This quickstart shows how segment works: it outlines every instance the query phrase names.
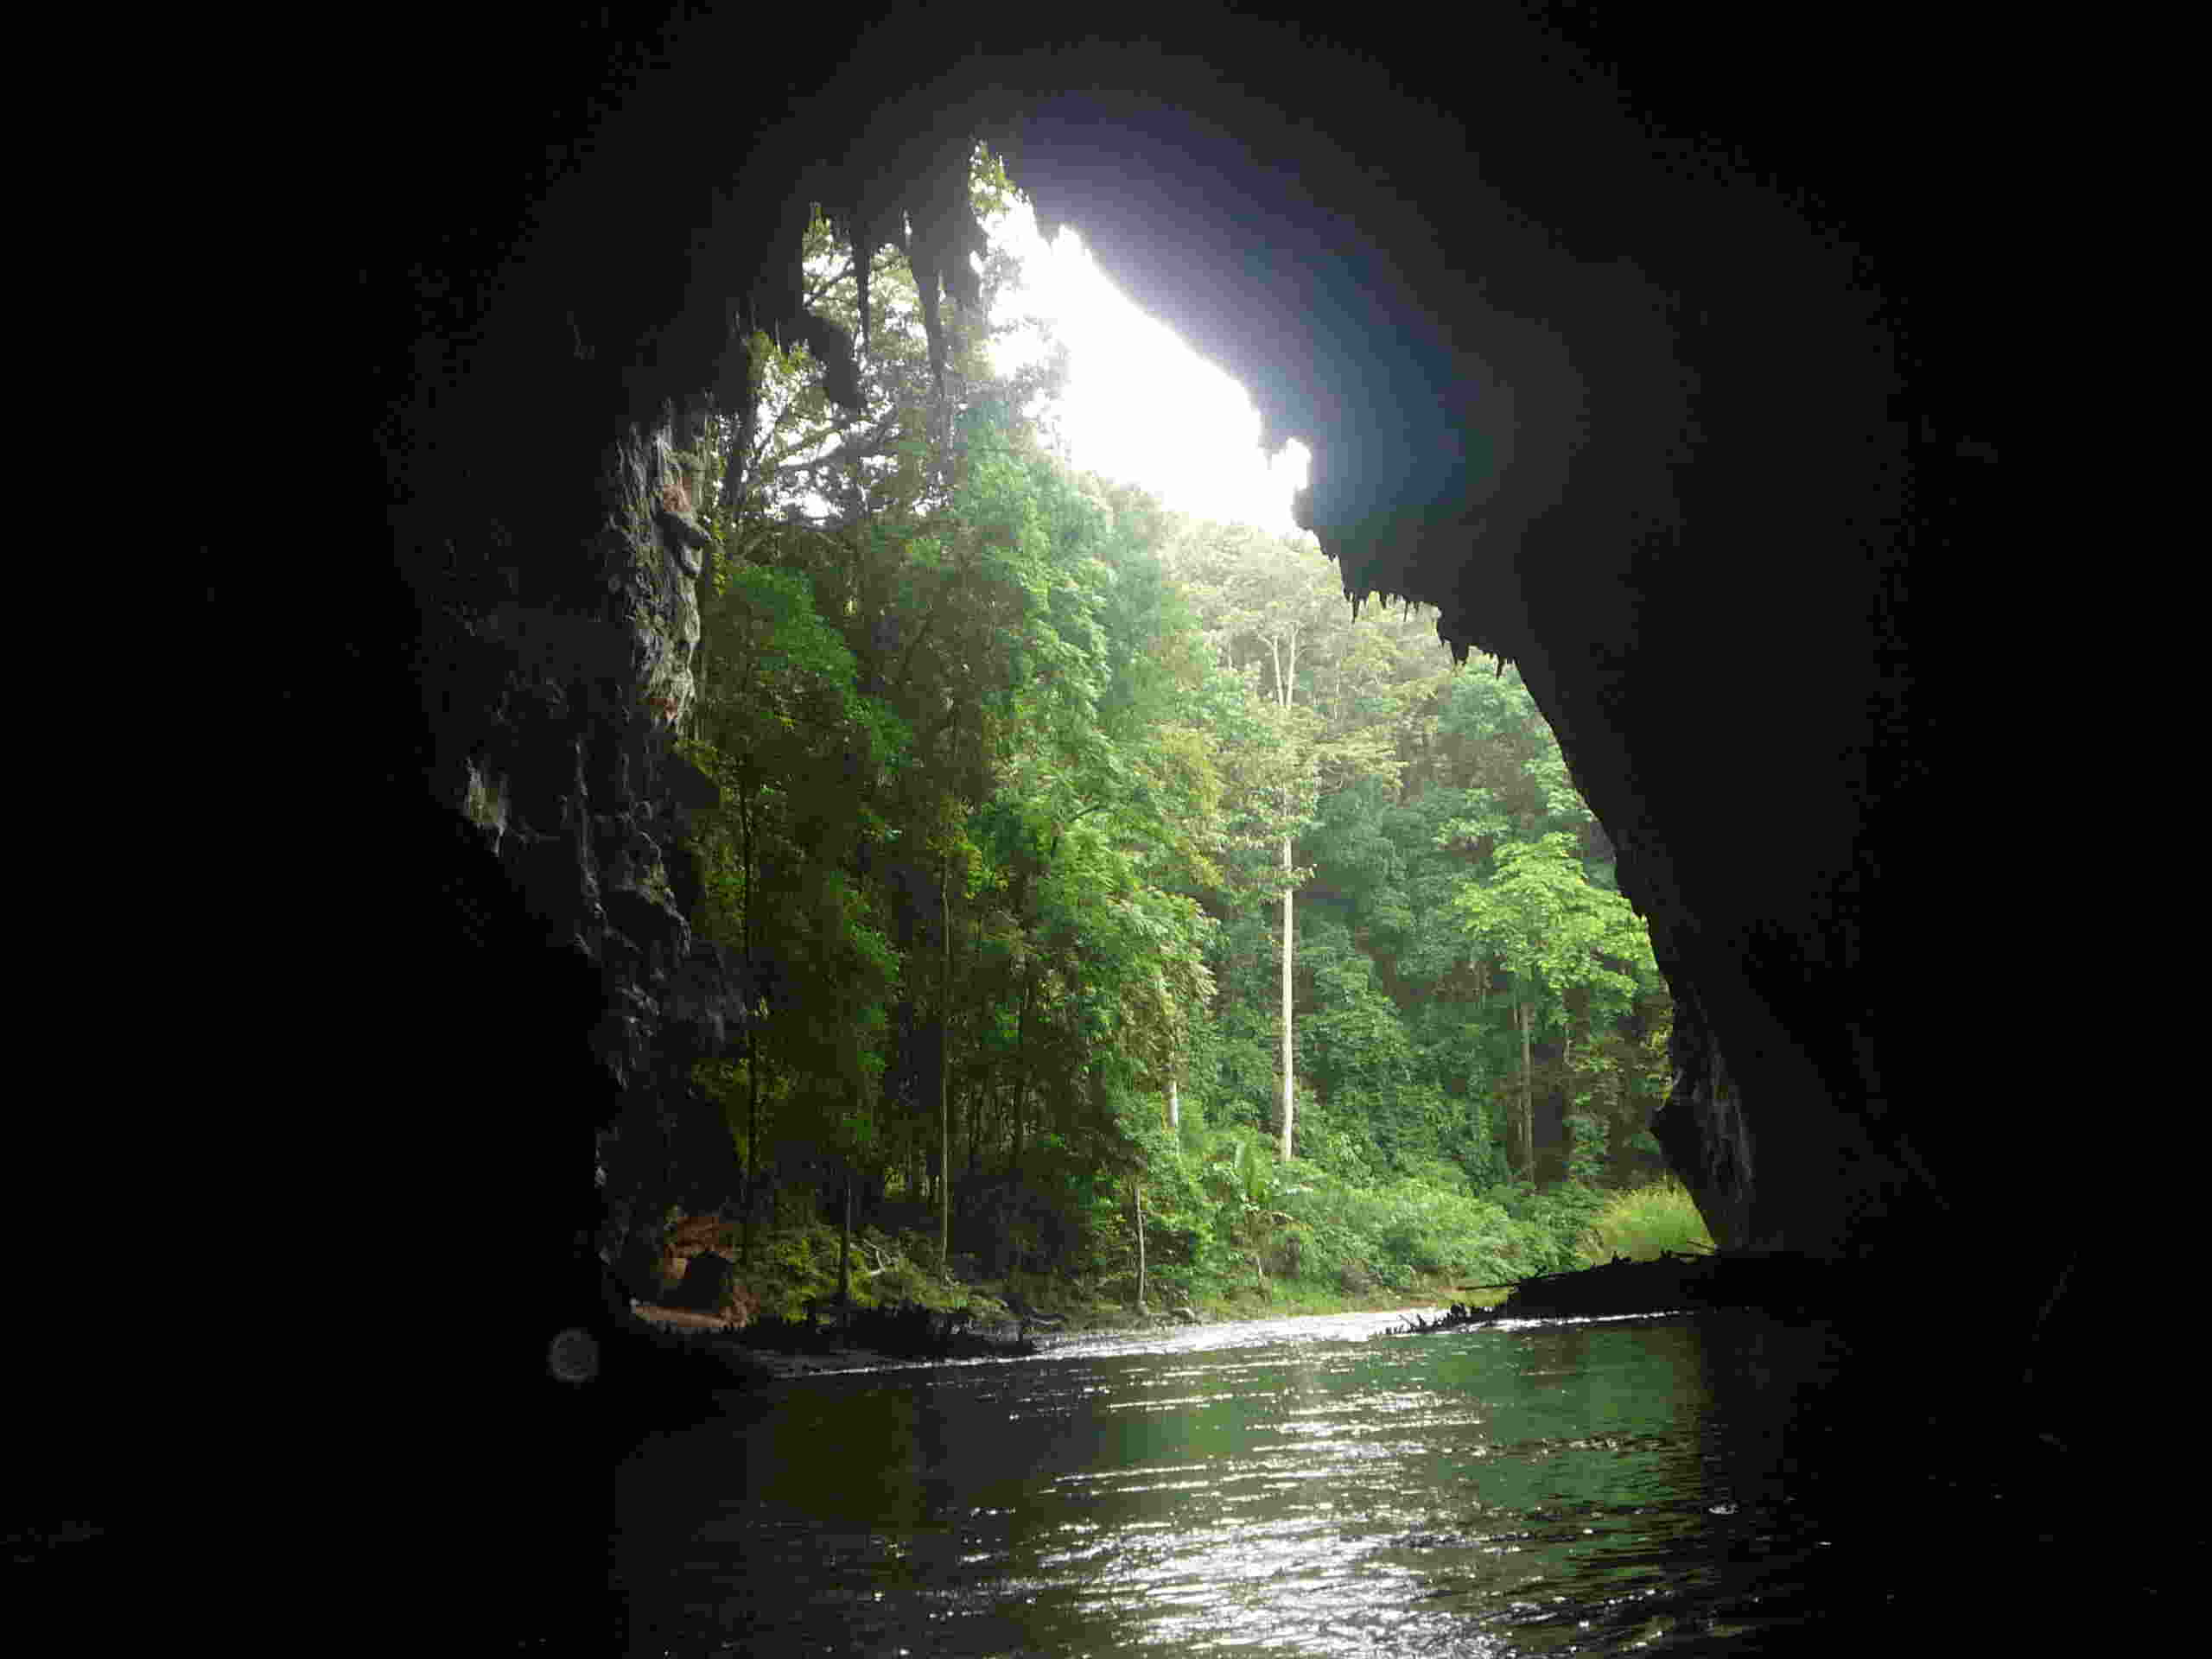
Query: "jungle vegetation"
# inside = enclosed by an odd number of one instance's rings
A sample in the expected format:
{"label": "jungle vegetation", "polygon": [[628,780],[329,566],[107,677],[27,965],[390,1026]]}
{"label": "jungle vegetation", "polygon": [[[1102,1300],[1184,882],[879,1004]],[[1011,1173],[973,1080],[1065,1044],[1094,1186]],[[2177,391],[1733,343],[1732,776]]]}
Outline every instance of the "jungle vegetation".
{"label": "jungle vegetation", "polygon": [[[1669,1002],[1643,925],[1615,887],[1613,851],[1513,666],[1478,657],[1456,666],[1427,610],[1370,597],[1356,612],[1313,539],[1182,518],[1137,487],[1073,470],[1052,437],[1065,358],[1048,349],[1020,372],[995,373],[995,302],[1018,274],[1001,250],[982,261],[981,307],[944,307],[943,376],[932,365],[912,273],[896,248],[874,257],[864,332],[849,248],[817,221],[806,265],[811,304],[861,339],[862,412],[832,404],[804,346],[756,338],[755,421],[720,423],[703,515],[711,532],[701,689],[677,741],[721,790],[692,837],[706,877],[694,925],[742,958],[753,1018],[739,1054],[698,1066],[693,1106],[727,1127],[728,1165],[687,1173],[700,1202],[723,1201],[757,1277],[820,1275],[824,1228],[847,1217],[867,1242],[861,1296],[934,1294],[957,1277],[1039,1275],[1121,1305],[1243,1294],[1303,1306],[1576,1266],[1599,1247],[1591,1224],[1617,1196],[1664,1175],[1648,1125],[1666,1090]],[[979,151],[972,186],[986,223],[1012,199],[1002,169]]]}

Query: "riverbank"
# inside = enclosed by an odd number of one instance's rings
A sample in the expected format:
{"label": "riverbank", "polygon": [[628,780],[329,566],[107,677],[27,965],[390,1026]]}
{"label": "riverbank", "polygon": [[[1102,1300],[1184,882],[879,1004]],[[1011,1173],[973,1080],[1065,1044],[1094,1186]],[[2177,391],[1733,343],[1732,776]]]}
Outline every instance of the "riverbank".
{"label": "riverbank", "polygon": [[[847,1242],[819,1222],[760,1232],[747,1250],[738,1227],[713,1214],[677,1221],[661,1268],[661,1294],[632,1306],[637,1326],[664,1344],[713,1355],[720,1371],[746,1381],[773,1381],[881,1365],[1033,1355],[1032,1332],[1074,1336],[1139,1336],[1195,1325],[1370,1313],[1403,1318],[1408,1309],[1455,1310],[1455,1319],[1488,1317],[1508,1299],[1508,1283],[1470,1284],[1470,1278],[1506,1279],[1496,1261],[1466,1262],[1433,1249],[1429,1272],[1376,1272],[1363,1262],[1300,1274],[1240,1273],[1233,1278],[1152,1280],[1143,1311],[1132,1305],[1137,1283],[1125,1272],[1077,1277],[981,1274],[973,1257],[955,1255],[947,1272],[931,1265],[934,1240],[862,1227]],[[1623,1258],[1648,1261],[1709,1252],[1712,1244],[1685,1191],[1664,1182],[1560,1212],[1580,1230],[1573,1252],[1555,1243],[1549,1259],[1586,1268]],[[837,1286],[849,1274],[854,1305],[842,1319],[831,1313]],[[1530,1275],[1545,1290],[1560,1287],[1557,1274]],[[1569,1275],[1565,1289],[1598,1282]]]}
{"label": "riverbank", "polygon": [[[736,1383],[788,1381],[846,1371],[963,1359],[1023,1357],[1045,1353],[1071,1338],[1148,1335],[1177,1329],[1272,1319],[1322,1318],[1362,1313],[1402,1317],[1409,1307],[1441,1308],[1466,1294],[1463,1288],[1440,1283],[1357,1296],[1297,1294],[1303,1287],[1250,1288],[1192,1306],[1196,1319],[1157,1313],[1140,1317],[1123,1306],[1075,1300],[1054,1309],[1061,1325],[1036,1337],[1023,1336],[1019,1323],[1009,1324],[1010,1338],[969,1332],[923,1342],[871,1344],[842,1339],[833,1326],[740,1323],[730,1317],[656,1304],[634,1303],[630,1313],[639,1326],[662,1342],[721,1361]],[[863,1329],[886,1323],[884,1309],[856,1309],[855,1318]],[[1503,1293],[1474,1293],[1484,1302],[1503,1299]]]}
{"label": "riverbank", "polygon": [[745,1338],[744,1329],[725,1317],[648,1304],[636,1304],[631,1311],[634,1319],[660,1338],[724,1360],[738,1380],[748,1382],[786,1381],[830,1373],[922,1362],[855,1344],[836,1344],[804,1351],[773,1348]]}
{"label": "riverbank", "polygon": [[[1212,1249],[1204,1273],[1157,1260],[1149,1276],[1133,1271],[1134,1262],[1090,1262],[1081,1274],[993,1272],[966,1253],[940,1262],[936,1231],[862,1225],[847,1239],[816,1217],[757,1230],[750,1237],[716,1213],[682,1217],[672,1224],[657,1287],[638,1293],[666,1311],[652,1319],[661,1330],[727,1328],[711,1314],[726,1313],[753,1348],[816,1351],[820,1319],[847,1286],[856,1320],[904,1308],[937,1329],[1020,1338],[1031,1330],[1126,1333],[1166,1325],[1463,1306],[1484,1312],[1505,1298],[1507,1283],[1608,1262],[1711,1252],[1713,1244],[1687,1192],[1675,1182],[1600,1195],[1577,1187],[1511,1198],[1523,1207],[1514,1249],[1452,1229],[1498,1223],[1499,1207],[1441,1192],[1400,1192],[1385,1214],[1356,1192],[1335,1192],[1334,1205],[1302,1218],[1280,1217],[1289,1242],[1236,1255]],[[1050,1316],[1023,1326],[1024,1307]],[[700,1311],[696,1322],[678,1316],[680,1307]],[[913,1219],[895,1205],[888,1219]]]}

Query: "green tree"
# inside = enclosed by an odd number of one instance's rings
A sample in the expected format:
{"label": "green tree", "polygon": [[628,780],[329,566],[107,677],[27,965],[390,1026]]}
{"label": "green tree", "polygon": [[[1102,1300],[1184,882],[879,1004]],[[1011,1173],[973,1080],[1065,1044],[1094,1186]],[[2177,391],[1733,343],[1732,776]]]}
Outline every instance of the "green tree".
{"label": "green tree", "polygon": [[[1529,842],[1514,842],[1496,849],[1491,877],[1463,881],[1452,903],[1469,938],[1497,959],[1507,976],[1522,1057],[1522,1083],[1516,1127],[1520,1166],[1524,1176],[1534,1170],[1532,1042],[1540,1025],[1557,1029],[1571,1059],[1575,1031],[1600,1018],[1626,1014],[1656,972],[1647,931],[1624,898],[1589,880],[1573,831],[1557,831]],[[1463,823],[1446,826],[1442,837],[1464,837],[1472,826]]]}
{"label": "green tree", "polygon": [[697,922],[707,935],[737,949],[750,1013],[739,1078],[723,1067],[709,1081],[732,1113],[743,1152],[748,1225],[764,1145],[763,1103],[811,1109],[819,1139],[856,1154],[873,1137],[855,1103],[865,1099],[881,1060],[869,1044],[896,968],[873,906],[850,864],[870,822],[868,802],[903,757],[909,734],[895,714],[857,689],[854,656],[817,613],[810,581],[796,572],[717,556],[701,627],[718,671],[702,687],[683,753],[719,786],[719,804],[696,817],[690,839],[702,877]]}
{"label": "green tree", "polygon": [[1245,527],[1185,524],[1172,552],[1174,569],[1191,592],[1209,646],[1223,667],[1244,677],[1260,706],[1267,734],[1251,770],[1261,788],[1249,810],[1270,832],[1279,859],[1272,886],[1281,906],[1278,944],[1279,1156],[1294,1156],[1297,1090],[1295,1021],[1296,893],[1309,874],[1294,863],[1296,836],[1312,826],[1325,791],[1395,768],[1389,714],[1374,708],[1376,692],[1390,683],[1391,651],[1376,646],[1381,630],[1359,627],[1334,568],[1309,537],[1267,537]]}
{"label": "green tree", "polygon": [[[1406,1188],[1375,1211],[1392,1262],[1477,1260],[1437,1232],[1440,1187],[1487,1189],[1503,1173],[1493,1091],[1510,1078],[1517,1163],[1527,1173],[1539,1057],[1573,1122],[1579,1174],[1641,1128],[1665,1023],[1663,987],[1592,906],[1612,899],[1611,854],[1516,674],[1453,669],[1427,611],[1346,604],[1338,572],[1310,540],[1180,519],[1135,487],[1071,471],[1047,441],[1064,356],[995,373],[995,302],[1016,273],[994,251],[965,301],[938,307],[897,247],[878,251],[863,274],[834,226],[815,226],[804,263],[810,303],[860,340],[861,408],[833,404],[804,346],[755,340],[757,418],[742,419],[744,496],[712,477],[724,421],[704,448],[714,550],[702,589],[702,686],[683,741],[722,793],[694,823],[701,930],[743,960],[753,1019],[739,1057],[702,1070],[701,1086],[722,1106],[752,1192],[771,1181],[931,1200],[938,1243],[1101,1274],[1142,1271],[1184,1276],[1234,1260],[1264,1275],[1316,1238],[1282,1212],[1338,1179]],[[979,156],[973,188],[987,217],[1004,178]],[[1506,1224],[1469,1196],[1468,1228]],[[1344,1232],[1329,1260],[1374,1257]]]}

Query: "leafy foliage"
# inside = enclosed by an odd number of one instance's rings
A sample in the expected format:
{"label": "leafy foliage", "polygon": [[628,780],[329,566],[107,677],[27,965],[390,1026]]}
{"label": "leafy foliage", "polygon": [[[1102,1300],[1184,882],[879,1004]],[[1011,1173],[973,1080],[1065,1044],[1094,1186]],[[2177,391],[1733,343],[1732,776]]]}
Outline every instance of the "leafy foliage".
{"label": "leafy foliage", "polygon": [[1654,1260],[1663,1253],[1709,1253],[1716,1247],[1688,1192],[1679,1181],[1670,1178],[1610,1195],[1591,1221],[1584,1239],[1584,1257],[1592,1264],[1608,1262],[1618,1256],[1632,1261]]}
{"label": "leafy foliage", "polygon": [[[720,426],[707,468],[713,548],[702,586],[702,690],[680,743],[720,793],[691,823],[698,929],[740,960],[752,1014],[741,1053],[699,1066],[747,1178],[748,1220],[833,1216],[853,1191],[861,1217],[916,1240],[949,1205],[953,1255],[995,1273],[1052,1269],[1134,1291],[1140,1210],[1148,1279],[1172,1294],[1297,1281],[1356,1294],[1444,1274],[1496,1281],[1566,1263],[1594,1214],[1599,1185],[1649,1173],[1648,1116],[1662,1092],[1667,1000],[1640,923],[1613,887],[1612,855],[1517,674],[1453,668],[1425,611],[1345,605],[1336,570],[1310,540],[1184,520],[1134,486],[1074,472],[1050,442],[1065,354],[996,373],[992,302],[1018,273],[996,251],[976,270],[977,302],[929,320],[904,254],[879,251],[862,295],[848,244],[817,223],[805,265],[810,304],[861,338],[860,410],[832,402],[803,345],[754,340],[756,419]],[[1298,927],[1291,1015],[1297,1156],[1282,1158],[1281,923],[1287,890]],[[986,216],[1007,197],[1003,171],[979,154],[973,188]],[[821,1289],[820,1238],[785,1277]],[[1537,1144],[1565,1183],[1539,1190]]]}

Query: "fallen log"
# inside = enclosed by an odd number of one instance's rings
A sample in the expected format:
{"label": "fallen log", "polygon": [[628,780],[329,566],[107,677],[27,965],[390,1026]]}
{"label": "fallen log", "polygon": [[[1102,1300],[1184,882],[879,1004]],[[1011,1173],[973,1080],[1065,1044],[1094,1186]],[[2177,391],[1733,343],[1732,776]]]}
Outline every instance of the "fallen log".
{"label": "fallen log", "polygon": [[1799,1319],[1840,1313],[1860,1288],[1847,1266],[1789,1253],[1667,1253],[1646,1262],[1616,1261],[1586,1268],[1527,1277],[1503,1285],[1457,1287],[1463,1290],[1508,1288],[1508,1299],[1491,1309],[1479,1310],[1455,1303],[1447,1313],[1433,1321],[1416,1317],[1389,1334],[1420,1334],[1525,1319],[1608,1317],[1728,1307],[1758,1309],[1783,1318]]}

